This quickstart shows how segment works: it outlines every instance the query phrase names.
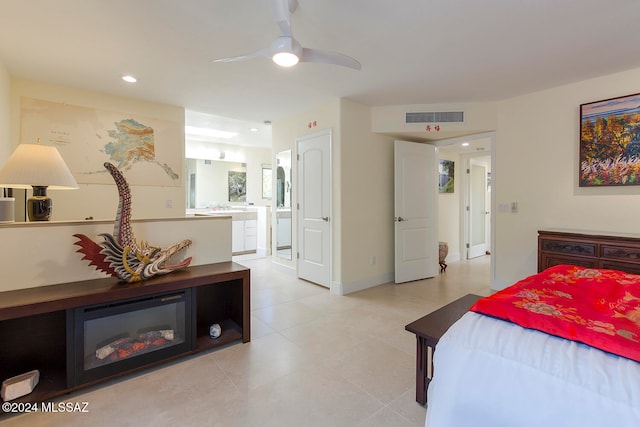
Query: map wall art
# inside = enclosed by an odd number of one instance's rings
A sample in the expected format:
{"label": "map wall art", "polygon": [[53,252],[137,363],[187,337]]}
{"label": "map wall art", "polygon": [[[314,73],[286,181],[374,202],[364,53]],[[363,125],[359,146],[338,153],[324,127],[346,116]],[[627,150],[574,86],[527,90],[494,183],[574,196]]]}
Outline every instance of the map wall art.
{"label": "map wall art", "polygon": [[112,184],[113,180],[103,165],[106,161],[113,164],[126,175],[128,181],[131,185],[152,186],[179,186],[183,160],[182,143],[184,131],[179,123],[166,120],[161,120],[123,113],[113,112],[23,97],[21,101],[21,143],[35,143],[39,137],[42,144],[55,146],[61,154],[78,183],[93,184]]}

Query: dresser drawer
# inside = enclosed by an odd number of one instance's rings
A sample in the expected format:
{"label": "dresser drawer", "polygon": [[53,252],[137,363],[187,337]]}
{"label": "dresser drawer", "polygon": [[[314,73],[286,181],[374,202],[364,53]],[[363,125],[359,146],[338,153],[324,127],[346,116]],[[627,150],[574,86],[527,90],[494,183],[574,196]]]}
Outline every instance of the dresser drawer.
{"label": "dresser drawer", "polygon": [[640,263],[636,264],[632,264],[623,262],[618,262],[606,260],[600,260],[598,264],[598,268],[603,269],[608,269],[624,271],[628,273],[640,275]]}
{"label": "dresser drawer", "polygon": [[547,239],[541,239],[541,250],[545,252],[551,252],[570,255],[578,256],[595,257],[597,253],[595,243],[589,243]]}
{"label": "dresser drawer", "polygon": [[540,258],[539,270],[537,271],[542,271],[553,266],[563,264],[573,265],[580,266],[588,268],[598,268],[598,260],[595,258],[587,258],[573,257],[560,254],[547,253],[543,253]]}
{"label": "dresser drawer", "polygon": [[615,246],[604,244],[601,247],[601,253],[600,257],[615,260],[631,262],[636,262],[640,263],[640,248],[636,247]]}

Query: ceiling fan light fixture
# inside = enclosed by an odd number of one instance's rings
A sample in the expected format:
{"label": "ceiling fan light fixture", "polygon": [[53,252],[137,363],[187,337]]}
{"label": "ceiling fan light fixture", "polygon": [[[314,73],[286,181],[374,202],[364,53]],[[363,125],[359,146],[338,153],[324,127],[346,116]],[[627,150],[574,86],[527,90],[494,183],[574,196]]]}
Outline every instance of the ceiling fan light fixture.
{"label": "ceiling fan light fixture", "polygon": [[291,30],[291,15],[297,8],[298,4],[298,0],[268,0],[270,4],[276,22],[280,30],[280,36],[273,40],[269,46],[250,53],[239,56],[212,60],[212,62],[228,62],[241,61],[257,57],[263,57],[270,58],[278,65],[282,67],[291,67],[295,65],[299,62],[310,62],[330,64],[348,67],[353,69],[360,70],[361,66],[357,60],[341,53],[316,49],[303,48],[297,40],[293,38]]}
{"label": "ceiling fan light fixture", "polygon": [[299,62],[303,52],[302,48],[298,42],[290,36],[281,36],[272,42],[270,50],[272,54],[272,60],[278,65],[284,67],[290,67],[295,65]]}
{"label": "ceiling fan light fixture", "polygon": [[299,62],[299,58],[294,53],[290,52],[279,52],[273,55],[272,60],[278,65],[284,67],[290,67],[295,65]]}

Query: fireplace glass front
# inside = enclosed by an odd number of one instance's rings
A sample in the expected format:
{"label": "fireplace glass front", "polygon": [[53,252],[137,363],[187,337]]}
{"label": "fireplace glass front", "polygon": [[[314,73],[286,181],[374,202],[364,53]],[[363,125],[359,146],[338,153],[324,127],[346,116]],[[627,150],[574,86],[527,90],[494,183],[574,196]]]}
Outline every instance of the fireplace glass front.
{"label": "fireplace glass front", "polygon": [[70,386],[82,384],[104,377],[135,369],[170,357],[188,352],[191,348],[191,306],[190,289],[179,292],[74,309],[74,330],[72,334],[74,353],[69,359],[74,368],[68,369]]}

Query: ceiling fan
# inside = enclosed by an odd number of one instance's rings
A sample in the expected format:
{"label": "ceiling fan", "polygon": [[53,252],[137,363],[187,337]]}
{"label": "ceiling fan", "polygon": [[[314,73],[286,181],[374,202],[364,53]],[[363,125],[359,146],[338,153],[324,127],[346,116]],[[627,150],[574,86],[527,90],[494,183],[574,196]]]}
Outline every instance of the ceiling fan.
{"label": "ceiling fan", "polygon": [[294,13],[298,5],[298,0],[269,0],[276,22],[280,29],[280,36],[273,41],[269,46],[253,52],[243,55],[234,57],[218,59],[213,60],[212,62],[229,62],[240,61],[250,59],[257,57],[265,57],[270,58],[277,64],[284,67],[289,67],[295,65],[299,62],[311,62],[332,64],[360,70],[362,65],[355,59],[340,53],[315,49],[303,48],[297,40],[292,36],[291,27],[291,14]]}

